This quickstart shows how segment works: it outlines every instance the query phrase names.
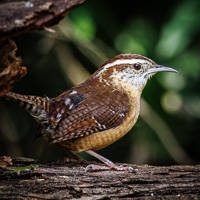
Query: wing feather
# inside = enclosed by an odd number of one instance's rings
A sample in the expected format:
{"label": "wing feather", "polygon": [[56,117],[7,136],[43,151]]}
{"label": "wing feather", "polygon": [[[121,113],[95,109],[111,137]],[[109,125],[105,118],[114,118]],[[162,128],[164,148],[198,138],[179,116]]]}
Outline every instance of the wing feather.
{"label": "wing feather", "polygon": [[[72,99],[69,92],[58,101],[58,103],[55,102],[54,110],[51,117],[52,121],[54,125],[55,132],[49,136],[50,143],[57,143],[82,137],[89,135],[93,133],[104,131],[119,126],[122,122],[129,109],[127,97],[125,95],[115,91],[112,95],[100,93],[93,95],[82,94],[77,90]],[[67,105],[65,101],[70,102],[72,104]],[[70,100],[65,100],[68,98]]]}

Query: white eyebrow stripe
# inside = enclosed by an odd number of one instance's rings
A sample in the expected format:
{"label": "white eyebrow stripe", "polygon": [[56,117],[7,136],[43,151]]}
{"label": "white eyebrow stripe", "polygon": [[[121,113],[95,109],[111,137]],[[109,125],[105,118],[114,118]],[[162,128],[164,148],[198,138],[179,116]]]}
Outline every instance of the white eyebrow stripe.
{"label": "white eyebrow stripe", "polygon": [[111,63],[109,63],[103,66],[103,68],[98,72],[97,76],[104,72],[105,71],[109,68],[115,65],[128,64],[143,63],[150,63],[149,61],[142,59],[120,59],[118,60],[117,60]]}

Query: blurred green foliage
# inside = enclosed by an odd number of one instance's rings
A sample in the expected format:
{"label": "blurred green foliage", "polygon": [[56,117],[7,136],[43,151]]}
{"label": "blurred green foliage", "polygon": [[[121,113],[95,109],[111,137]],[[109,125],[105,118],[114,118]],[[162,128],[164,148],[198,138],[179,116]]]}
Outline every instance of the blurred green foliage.
{"label": "blurred green foliage", "polygon": [[[134,6],[130,6],[131,2],[97,0],[95,1],[88,1],[80,7],[75,9],[58,25],[54,27],[56,33],[54,34],[42,31],[15,37],[19,48],[18,54],[23,58],[24,64],[28,66],[28,75],[15,85],[14,91],[21,93],[53,97],[72,86],[81,82],[100,65],[109,58],[121,53],[136,53],[148,56],[160,64],[172,67],[179,70],[179,74],[163,73],[157,75],[149,81],[143,93],[142,108],[141,115],[135,127],[121,140],[101,151],[101,153],[114,161],[123,162],[158,164],[168,165],[178,163],[192,164],[200,162],[200,93],[200,15],[200,0],[189,0],[156,2],[136,1]],[[26,156],[42,159],[58,159],[65,154],[61,149],[49,145],[42,139],[33,140],[37,130],[35,121],[18,106],[10,102],[1,101],[0,108],[0,149],[2,155]]]}

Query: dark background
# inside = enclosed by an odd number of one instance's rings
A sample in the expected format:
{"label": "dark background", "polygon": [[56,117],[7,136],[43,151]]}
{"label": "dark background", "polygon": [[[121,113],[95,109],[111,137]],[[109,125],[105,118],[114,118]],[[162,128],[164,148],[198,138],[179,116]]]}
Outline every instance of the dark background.
{"label": "dark background", "polygon": [[[200,90],[200,2],[196,0],[147,2],[143,1],[122,1],[90,0],[80,7],[73,9],[70,13],[60,24],[52,27],[57,33],[50,33],[46,31],[39,31],[14,38],[19,48],[18,55],[22,56],[23,63],[28,69],[28,75],[14,85],[13,91],[23,94],[28,94],[53,97],[86,79],[93,72],[106,60],[120,53],[137,53],[149,57],[160,64],[172,67],[178,70],[179,74],[167,73],[159,73],[149,81],[143,92],[141,115],[133,129],[124,137],[114,144],[100,151],[100,153],[116,162],[127,162],[139,164],[144,163],[158,165],[183,164],[192,164],[200,162]],[[14,103],[0,100],[0,155],[33,157],[42,160],[57,160],[65,155],[64,151],[52,145],[48,145],[42,138],[34,140],[37,130],[37,123],[22,109]]]}

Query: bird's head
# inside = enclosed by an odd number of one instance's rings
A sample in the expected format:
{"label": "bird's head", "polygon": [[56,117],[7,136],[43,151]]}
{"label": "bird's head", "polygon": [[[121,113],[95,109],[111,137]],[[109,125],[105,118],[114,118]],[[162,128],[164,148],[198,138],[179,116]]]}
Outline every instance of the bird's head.
{"label": "bird's head", "polygon": [[153,61],[147,57],[136,54],[121,54],[109,60],[97,71],[96,75],[99,79],[99,80],[104,82],[108,85],[110,84],[118,86],[119,85],[131,87],[140,90],[141,92],[147,82],[147,81],[150,77],[158,72],[166,71],[167,72],[177,72],[176,70],[169,67],[167,67],[157,64]]}

